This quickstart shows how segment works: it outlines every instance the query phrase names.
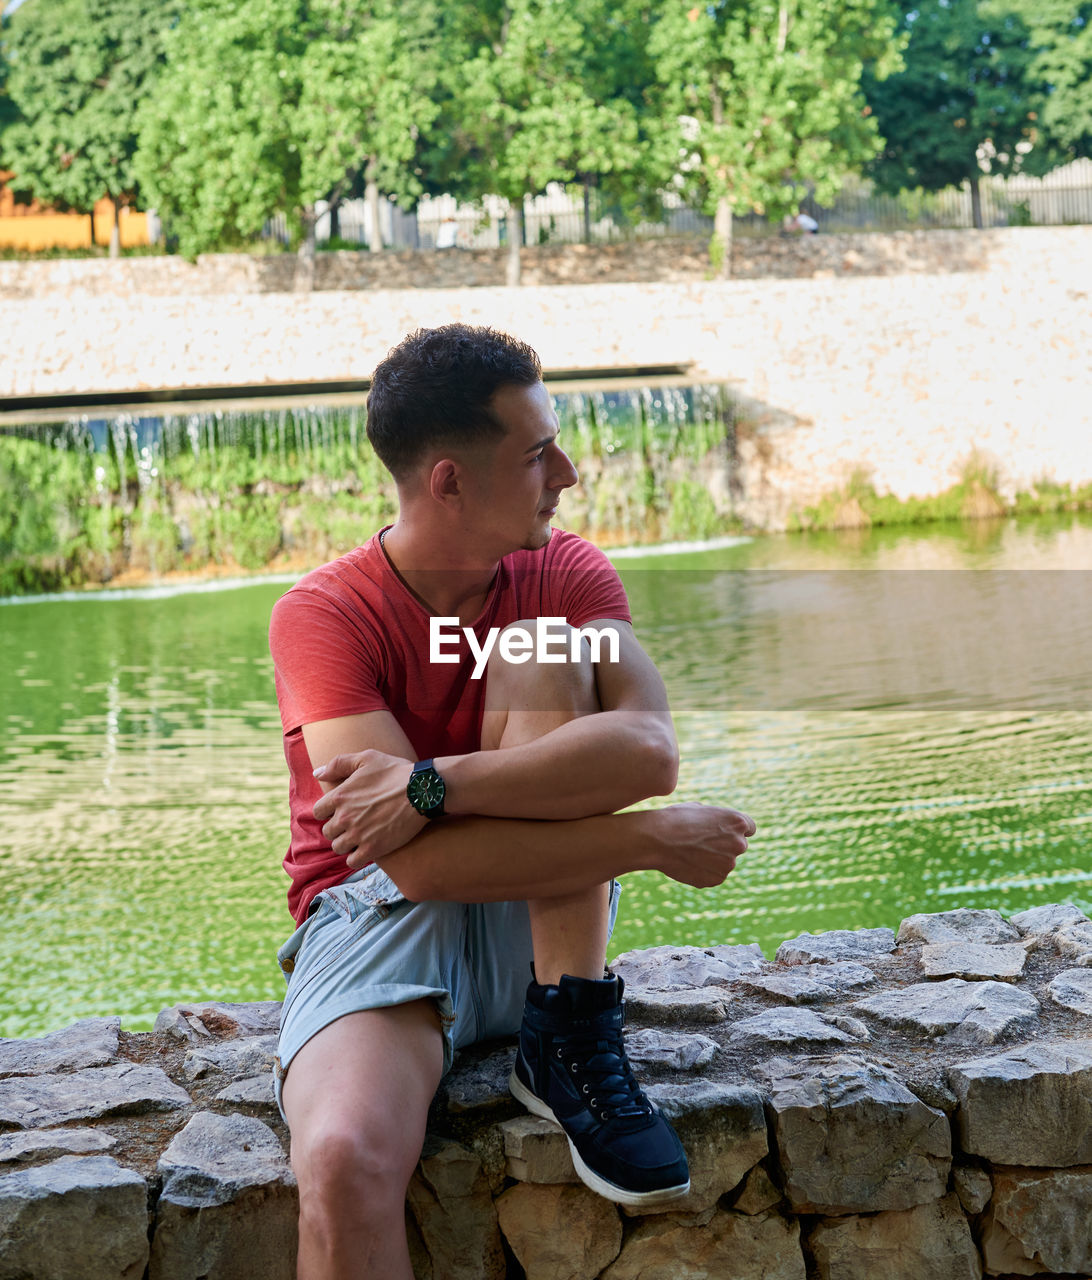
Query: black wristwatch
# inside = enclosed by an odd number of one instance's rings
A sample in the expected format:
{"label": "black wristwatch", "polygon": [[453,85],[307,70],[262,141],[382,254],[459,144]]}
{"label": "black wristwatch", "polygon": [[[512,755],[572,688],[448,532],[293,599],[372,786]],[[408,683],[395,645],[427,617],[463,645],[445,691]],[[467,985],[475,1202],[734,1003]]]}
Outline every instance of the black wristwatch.
{"label": "black wristwatch", "polygon": [[414,764],[407,786],[407,797],[412,806],[423,816],[429,819],[437,819],[444,816],[444,803],[446,792],[444,780],[433,766],[433,759],[427,759]]}

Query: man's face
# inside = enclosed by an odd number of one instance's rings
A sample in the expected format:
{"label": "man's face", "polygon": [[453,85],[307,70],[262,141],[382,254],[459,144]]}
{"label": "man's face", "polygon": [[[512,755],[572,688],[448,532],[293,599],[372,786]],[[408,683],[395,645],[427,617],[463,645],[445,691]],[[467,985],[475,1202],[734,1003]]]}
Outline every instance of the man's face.
{"label": "man's face", "polygon": [[556,512],[561,492],[579,479],[572,463],[557,442],[559,424],[546,388],[541,382],[528,386],[509,385],[501,387],[488,403],[492,413],[506,428],[505,436],[489,451],[483,451],[482,462],[473,479],[475,501],[474,524],[489,544],[489,554],[503,555],[516,548],[532,550],[546,545],[551,535],[550,522]]}

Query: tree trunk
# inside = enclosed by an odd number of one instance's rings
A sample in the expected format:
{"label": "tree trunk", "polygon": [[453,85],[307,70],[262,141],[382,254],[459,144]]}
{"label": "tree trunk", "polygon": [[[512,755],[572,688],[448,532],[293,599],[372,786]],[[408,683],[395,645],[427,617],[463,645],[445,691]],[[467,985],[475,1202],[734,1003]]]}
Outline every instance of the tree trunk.
{"label": "tree trunk", "polygon": [[970,185],[972,208],[972,221],[974,229],[983,229],[983,223],[981,193],[979,179],[975,174],[969,178]]}
{"label": "tree trunk", "polygon": [[731,204],[727,197],[721,196],[717,203],[714,227],[714,239],[718,246],[721,255],[718,275],[725,280],[731,276],[732,238],[733,217]]}
{"label": "tree trunk", "polygon": [[585,244],[591,244],[591,191],[592,181],[590,177],[585,177],[583,181],[583,238]]}
{"label": "tree trunk", "polygon": [[112,196],[113,209],[114,213],[109,244],[109,258],[114,259],[120,258],[120,200]]}
{"label": "tree trunk", "polygon": [[294,291],[300,293],[311,293],[314,288],[316,249],[316,230],[317,214],[314,205],[309,205],[301,212],[301,218],[303,234],[297,255],[296,269],[293,284]]}
{"label": "tree trunk", "polygon": [[93,249],[96,245],[96,226],[94,209],[92,209],[89,215],[91,235],[90,245]]}
{"label": "tree trunk", "polygon": [[371,232],[369,242],[369,250],[374,253],[381,252],[383,247],[382,232],[380,224],[380,205],[379,192],[376,178],[377,174],[378,158],[374,155],[369,158],[365,173],[365,197],[370,223]]}
{"label": "tree trunk", "polygon": [[329,209],[329,228],[328,232],[330,240],[340,239],[339,209],[340,205],[340,199],[335,199],[330,202]]}
{"label": "tree trunk", "polygon": [[514,200],[510,201],[507,227],[508,235],[508,255],[506,269],[506,285],[513,287],[519,286],[521,282],[521,251],[524,235],[524,215],[522,197],[519,201]]}

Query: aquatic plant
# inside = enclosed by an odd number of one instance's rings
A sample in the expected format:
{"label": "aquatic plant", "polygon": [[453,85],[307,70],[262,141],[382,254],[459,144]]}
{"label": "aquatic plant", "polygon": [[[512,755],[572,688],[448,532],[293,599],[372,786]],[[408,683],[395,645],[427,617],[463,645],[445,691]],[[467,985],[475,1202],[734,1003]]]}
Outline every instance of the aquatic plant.
{"label": "aquatic plant", "polygon": [[[396,511],[394,485],[367,443],[363,406],[298,406],[266,412],[220,409],[159,417],[125,414],[109,419],[83,419],[11,429],[0,440],[0,594],[49,591],[131,577],[202,571],[302,569],[353,547]],[[703,477],[710,467],[727,467],[733,421],[724,389],[713,387],[644,388],[562,395],[557,401],[566,444],[583,477],[562,510],[566,525],[611,543],[708,536],[737,527],[728,508],[714,499]]]}

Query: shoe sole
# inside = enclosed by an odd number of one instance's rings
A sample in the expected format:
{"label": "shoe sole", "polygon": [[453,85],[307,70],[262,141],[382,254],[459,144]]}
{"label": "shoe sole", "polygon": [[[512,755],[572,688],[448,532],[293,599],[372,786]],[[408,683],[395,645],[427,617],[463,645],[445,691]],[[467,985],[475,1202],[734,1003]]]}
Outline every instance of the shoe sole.
{"label": "shoe sole", "polygon": [[672,1187],[643,1192],[631,1191],[613,1184],[597,1174],[587,1166],[550,1107],[524,1086],[513,1069],[509,1079],[509,1088],[512,1095],[534,1114],[558,1124],[566,1138],[575,1170],[583,1183],[605,1199],[629,1207],[644,1207],[657,1205],[678,1199],[690,1191],[690,1180]]}

